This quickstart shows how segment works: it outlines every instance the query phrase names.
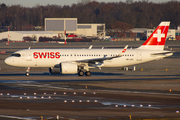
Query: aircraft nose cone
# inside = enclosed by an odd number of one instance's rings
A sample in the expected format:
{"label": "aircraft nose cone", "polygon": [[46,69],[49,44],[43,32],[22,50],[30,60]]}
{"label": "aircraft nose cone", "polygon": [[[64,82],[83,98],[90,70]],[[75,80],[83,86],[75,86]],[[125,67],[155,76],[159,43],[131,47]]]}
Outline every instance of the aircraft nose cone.
{"label": "aircraft nose cone", "polygon": [[7,58],[3,61],[8,65],[11,63],[9,58]]}

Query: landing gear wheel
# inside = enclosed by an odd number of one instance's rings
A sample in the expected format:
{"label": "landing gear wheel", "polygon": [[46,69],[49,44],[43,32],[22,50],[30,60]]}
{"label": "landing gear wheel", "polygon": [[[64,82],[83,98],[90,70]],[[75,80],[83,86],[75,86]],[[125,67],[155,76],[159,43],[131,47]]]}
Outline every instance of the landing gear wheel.
{"label": "landing gear wheel", "polygon": [[90,71],[86,71],[85,74],[87,76],[91,76],[91,72]]}
{"label": "landing gear wheel", "polygon": [[84,74],[84,72],[83,71],[79,71],[78,74],[79,76],[83,76]]}
{"label": "landing gear wheel", "polygon": [[26,72],[25,75],[28,76],[29,76],[29,72]]}

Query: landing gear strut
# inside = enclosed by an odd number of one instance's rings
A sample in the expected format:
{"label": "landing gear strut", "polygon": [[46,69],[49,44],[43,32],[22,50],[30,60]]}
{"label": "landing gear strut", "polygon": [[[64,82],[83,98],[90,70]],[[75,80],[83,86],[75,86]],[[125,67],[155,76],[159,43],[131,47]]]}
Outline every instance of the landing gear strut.
{"label": "landing gear strut", "polygon": [[49,68],[49,75],[53,74],[52,73],[52,68]]}
{"label": "landing gear strut", "polygon": [[28,67],[25,74],[27,76],[29,76],[30,68],[31,67]]}

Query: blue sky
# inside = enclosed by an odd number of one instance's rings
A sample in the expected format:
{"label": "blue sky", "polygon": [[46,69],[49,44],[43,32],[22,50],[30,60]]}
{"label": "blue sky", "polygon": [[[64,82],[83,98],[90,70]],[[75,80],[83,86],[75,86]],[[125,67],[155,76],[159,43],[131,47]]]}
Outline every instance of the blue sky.
{"label": "blue sky", "polygon": [[[82,0],[0,0],[0,3],[5,3],[7,5],[18,5],[16,4],[28,7],[32,7],[38,5],[45,5],[50,4],[63,5],[61,6],[68,5],[72,5],[74,3],[76,4],[80,1]],[[96,0],[94,1],[101,2],[117,2],[121,1],[124,2],[127,0]],[[163,2],[172,1],[170,0],[149,0],[149,2],[154,2],[159,3]],[[140,1],[138,0],[132,0],[135,1]]]}

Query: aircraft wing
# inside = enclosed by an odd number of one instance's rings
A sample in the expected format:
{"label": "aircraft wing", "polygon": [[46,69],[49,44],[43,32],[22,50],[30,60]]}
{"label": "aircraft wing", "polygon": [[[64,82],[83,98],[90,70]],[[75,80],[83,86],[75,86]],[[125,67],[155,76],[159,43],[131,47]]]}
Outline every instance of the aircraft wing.
{"label": "aircraft wing", "polygon": [[88,63],[102,62],[105,60],[110,60],[114,58],[117,58],[123,56],[123,53],[125,53],[128,46],[127,44],[122,51],[121,50],[121,54],[120,52],[119,54],[115,56],[109,57],[104,56],[103,58],[87,59],[85,60],[78,60],[74,62]]}

